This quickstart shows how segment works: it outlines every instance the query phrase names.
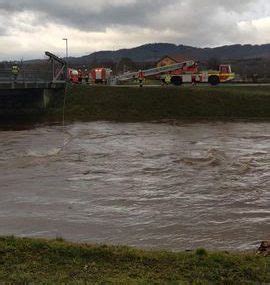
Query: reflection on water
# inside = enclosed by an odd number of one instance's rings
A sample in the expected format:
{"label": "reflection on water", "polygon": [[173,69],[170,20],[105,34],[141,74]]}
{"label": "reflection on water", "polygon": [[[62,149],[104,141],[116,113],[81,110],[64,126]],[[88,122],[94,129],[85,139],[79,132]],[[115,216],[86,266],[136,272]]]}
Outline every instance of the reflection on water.
{"label": "reflection on water", "polygon": [[21,131],[0,132],[0,225],[0,235],[14,234],[22,236],[63,237],[71,240],[103,243],[126,244],[134,246],[170,249],[189,249],[201,246],[208,248],[239,249],[251,248],[264,239],[270,238],[270,123],[185,123],[172,126],[164,124],[148,124],[144,123],[128,124],[95,122],[70,125],[64,128],[53,126]]}

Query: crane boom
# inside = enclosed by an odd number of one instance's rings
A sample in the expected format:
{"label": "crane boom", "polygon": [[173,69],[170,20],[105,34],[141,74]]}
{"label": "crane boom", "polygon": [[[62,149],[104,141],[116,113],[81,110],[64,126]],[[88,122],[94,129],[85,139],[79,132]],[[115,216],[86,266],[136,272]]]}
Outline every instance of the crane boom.
{"label": "crane boom", "polygon": [[66,68],[67,68],[67,64],[66,61],[51,53],[47,51],[46,50],[45,55],[49,57],[50,62],[52,62],[52,73],[53,79],[52,77],[53,82],[61,80],[60,81],[66,80],[68,76]]}
{"label": "crane boom", "polygon": [[141,75],[139,74],[143,74],[144,77],[147,77],[170,72],[180,69],[182,69],[185,65],[190,66],[194,65],[196,63],[193,61],[184,61],[186,62],[178,63],[174,64],[160,67],[143,70],[140,71],[127,73],[116,77],[116,80],[121,81],[129,80],[135,78],[137,78]]}

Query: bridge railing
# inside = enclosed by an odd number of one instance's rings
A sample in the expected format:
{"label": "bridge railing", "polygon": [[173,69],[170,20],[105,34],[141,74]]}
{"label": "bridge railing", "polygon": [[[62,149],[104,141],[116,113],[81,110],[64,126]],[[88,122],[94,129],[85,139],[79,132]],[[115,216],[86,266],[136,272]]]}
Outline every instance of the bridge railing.
{"label": "bridge railing", "polygon": [[11,69],[0,69],[0,82],[10,82],[14,81],[22,83],[31,82],[50,82],[53,80],[53,76],[52,71],[44,70],[24,69],[20,69],[20,70],[17,76],[13,74]]}

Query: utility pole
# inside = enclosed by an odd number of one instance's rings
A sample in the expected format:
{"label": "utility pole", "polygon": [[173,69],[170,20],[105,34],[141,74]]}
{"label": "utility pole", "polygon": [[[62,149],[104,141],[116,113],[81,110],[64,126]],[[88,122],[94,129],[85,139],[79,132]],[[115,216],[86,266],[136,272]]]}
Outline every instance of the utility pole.
{"label": "utility pole", "polygon": [[66,43],[66,80],[68,80],[68,58],[69,54],[67,53],[69,53],[68,46],[68,39],[67,38],[63,38],[63,41],[67,42]]}

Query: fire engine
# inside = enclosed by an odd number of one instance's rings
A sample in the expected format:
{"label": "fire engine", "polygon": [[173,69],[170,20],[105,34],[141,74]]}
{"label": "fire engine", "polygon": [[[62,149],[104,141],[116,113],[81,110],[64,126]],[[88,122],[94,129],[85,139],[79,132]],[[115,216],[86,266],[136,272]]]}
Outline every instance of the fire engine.
{"label": "fire engine", "polygon": [[155,68],[129,73],[116,77],[116,82],[128,81],[126,80],[136,79],[136,80],[149,77],[153,77],[164,81],[166,76],[170,75],[170,82],[175,85],[180,85],[184,83],[208,83],[212,85],[217,85],[220,83],[226,82],[234,79],[235,75],[231,70],[231,66],[224,64],[220,66],[218,71],[200,71],[198,65],[199,64],[192,60],[191,61],[187,61],[170,65]]}
{"label": "fire engine", "polygon": [[73,69],[69,68],[68,71],[68,77],[70,82],[76,84],[80,83],[79,82],[79,76],[78,76],[79,74],[77,70],[75,69]]}
{"label": "fire engine", "polygon": [[112,75],[112,70],[108,68],[96,68],[91,70],[91,78],[93,82],[97,84],[100,83],[107,84]]}

